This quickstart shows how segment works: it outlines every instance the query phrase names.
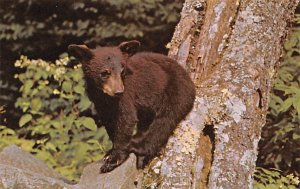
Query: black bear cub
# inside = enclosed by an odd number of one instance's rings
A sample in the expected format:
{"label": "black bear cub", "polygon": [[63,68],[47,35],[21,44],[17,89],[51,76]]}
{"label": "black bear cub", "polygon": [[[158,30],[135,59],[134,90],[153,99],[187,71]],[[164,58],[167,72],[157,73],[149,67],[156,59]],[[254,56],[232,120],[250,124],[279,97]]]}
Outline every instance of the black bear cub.
{"label": "black bear cub", "polygon": [[137,168],[142,168],[154,157],[158,154],[161,148],[165,146],[169,138],[172,134],[178,123],[185,118],[192,108],[195,97],[195,88],[193,83],[184,69],[173,60],[164,55],[146,52],[137,53],[140,43],[137,41],[122,42],[118,47],[99,47],[95,49],[90,49],[84,45],[72,45],[68,46],[70,54],[74,56],[81,62],[84,73],[87,86],[87,93],[90,99],[95,105],[99,118],[105,127],[109,136],[113,143],[113,148],[107,153],[104,164],[99,171],[102,173],[109,172],[124,162],[128,157],[130,153],[134,153],[137,157]]}

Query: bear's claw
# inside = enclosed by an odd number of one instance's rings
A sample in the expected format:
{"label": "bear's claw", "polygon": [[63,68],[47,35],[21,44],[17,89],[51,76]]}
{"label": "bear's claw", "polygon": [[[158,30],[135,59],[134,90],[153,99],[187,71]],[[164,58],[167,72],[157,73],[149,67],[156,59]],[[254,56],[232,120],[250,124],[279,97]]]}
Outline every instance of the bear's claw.
{"label": "bear's claw", "polygon": [[126,153],[111,151],[110,152],[104,159],[103,158],[104,163],[101,167],[100,169],[100,173],[104,173],[112,171],[114,169],[120,165],[127,159],[129,155]]}

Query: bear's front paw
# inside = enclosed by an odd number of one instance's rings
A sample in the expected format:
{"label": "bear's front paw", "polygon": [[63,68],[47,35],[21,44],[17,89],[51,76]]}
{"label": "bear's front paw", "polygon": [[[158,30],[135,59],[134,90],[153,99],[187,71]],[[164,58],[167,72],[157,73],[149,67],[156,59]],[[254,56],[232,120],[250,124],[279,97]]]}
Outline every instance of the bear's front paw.
{"label": "bear's front paw", "polygon": [[109,172],[116,168],[118,165],[115,163],[111,164],[113,163],[105,163],[101,166],[100,171],[100,173],[104,173]]}
{"label": "bear's front paw", "polygon": [[108,155],[102,160],[104,160],[104,164],[102,165],[100,169],[100,173],[104,173],[112,171],[114,169],[120,165],[128,158],[129,154],[125,153],[121,151],[110,151]]}

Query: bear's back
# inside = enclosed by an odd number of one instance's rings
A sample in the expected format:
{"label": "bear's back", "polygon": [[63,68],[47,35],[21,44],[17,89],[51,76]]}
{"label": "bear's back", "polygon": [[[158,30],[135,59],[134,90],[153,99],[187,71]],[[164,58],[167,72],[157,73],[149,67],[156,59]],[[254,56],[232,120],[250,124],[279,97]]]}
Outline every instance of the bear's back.
{"label": "bear's back", "polygon": [[[131,93],[134,93],[137,100],[139,104],[147,103],[155,106],[161,104],[176,104],[175,107],[186,104],[186,100],[193,101],[195,94],[194,85],[186,71],[174,60],[164,55],[155,53],[143,52],[142,53],[138,53],[129,58],[127,63],[129,68],[133,70],[133,74],[132,78],[125,82],[125,90],[131,90]],[[165,108],[171,108],[166,105]],[[187,109],[191,107],[189,106]]]}

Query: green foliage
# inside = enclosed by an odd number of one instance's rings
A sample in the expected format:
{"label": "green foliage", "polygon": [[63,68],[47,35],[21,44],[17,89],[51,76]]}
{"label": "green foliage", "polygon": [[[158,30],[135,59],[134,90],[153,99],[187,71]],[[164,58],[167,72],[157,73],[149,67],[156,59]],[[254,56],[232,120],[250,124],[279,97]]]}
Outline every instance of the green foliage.
{"label": "green foliage", "polygon": [[[161,36],[171,36],[172,32],[164,32],[174,26],[179,17],[179,12],[184,1],[180,0],[173,1],[167,0],[131,0],[127,1],[89,0],[65,1],[15,0],[2,0],[0,3],[1,22],[0,27],[0,40],[6,44],[2,47],[4,51],[10,52],[14,55],[18,53],[24,54],[39,55],[44,58],[50,55],[56,57],[58,53],[63,52],[68,44],[76,42],[80,43],[97,44],[105,43],[112,40],[122,40],[132,38],[142,38],[146,36],[145,40],[153,33],[161,35],[155,35],[158,41]],[[145,43],[150,44],[153,38]],[[46,52],[52,52],[47,54],[42,54]],[[46,39],[47,43],[43,43]]]}
{"label": "green foliage", "polygon": [[34,146],[34,141],[32,140],[25,139],[21,137],[19,139],[17,132],[3,125],[0,125],[0,139],[1,137],[0,144],[0,149],[2,149],[6,146],[12,144],[14,144],[20,146],[23,150],[28,151],[32,151],[32,147]]}
{"label": "green foliage", "polygon": [[[289,38],[284,45],[286,52],[284,56],[278,73],[278,77],[275,83],[273,91],[270,97],[269,112],[267,118],[267,125],[264,127],[260,144],[260,152],[258,162],[258,166],[269,167],[275,167],[287,173],[294,172],[298,177],[300,174],[300,98],[300,28],[298,24],[293,30]],[[296,23],[300,23],[300,15],[296,15]]]}
{"label": "green foliage", "polygon": [[270,169],[270,170],[259,167],[257,167],[254,176],[255,180],[253,186],[254,189],[279,189],[277,188],[284,189],[296,189],[298,184],[300,183],[299,178],[300,177],[296,177],[292,174],[285,176],[282,175],[281,171],[274,169]]}
{"label": "green foliage", "polygon": [[46,62],[42,60],[30,60],[22,55],[20,60],[16,61],[15,66],[22,68],[25,72],[14,76],[22,82],[20,89],[21,95],[16,101],[15,106],[21,109],[23,113],[19,121],[19,129],[14,131],[4,126],[0,127],[1,142],[0,147],[1,148],[8,144],[15,144],[20,145],[23,149],[35,154],[40,159],[45,161],[63,175],[70,179],[78,179],[83,168],[86,164],[99,159],[103,157],[104,153],[110,146],[104,127],[98,128],[94,120],[90,117],[82,116],[83,112],[91,109],[92,105],[85,93],[83,74],[82,70],[79,65],[74,68],[66,67],[69,58],[66,57],[56,61],[55,64]]}

